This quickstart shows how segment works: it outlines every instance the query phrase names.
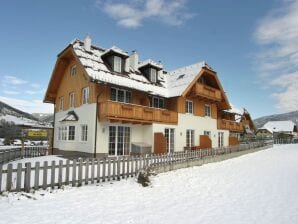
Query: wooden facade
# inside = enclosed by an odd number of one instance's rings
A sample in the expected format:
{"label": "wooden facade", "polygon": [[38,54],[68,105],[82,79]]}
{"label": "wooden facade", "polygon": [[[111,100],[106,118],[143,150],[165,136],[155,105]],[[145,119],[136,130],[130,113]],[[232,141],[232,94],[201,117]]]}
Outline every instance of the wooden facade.
{"label": "wooden facade", "polygon": [[244,131],[243,124],[240,122],[238,122],[230,120],[222,119],[218,119],[218,129],[222,129],[227,130],[234,132],[242,132]]}

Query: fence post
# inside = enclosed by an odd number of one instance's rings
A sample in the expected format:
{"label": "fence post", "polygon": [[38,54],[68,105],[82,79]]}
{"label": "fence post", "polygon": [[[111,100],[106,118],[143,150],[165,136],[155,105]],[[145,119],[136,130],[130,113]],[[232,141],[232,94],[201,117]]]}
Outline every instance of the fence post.
{"label": "fence post", "polygon": [[117,179],[119,182],[120,178],[120,168],[121,160],[119,156],[117,159]]}
{"label": "fence post", "polygon": [[38,190],[39,186],[39,176],[40,162],[37,161],[35,164],[35,171],[34,186],[34,190]]}
{"label": "fence post", "polygon": [[89,159],[87,158],[85,162],[85,185],[87,185],[89,181]]}
{"label": "fence post", "polygon": [[47,187],[47,183],[48,169],[48,161],[44,161],[43,170],[43,189],[45,190]]}
{"label": "fence post", "polygon": [[78,185],[79,187],[82,186],[82,159],[80,159],[79,162],[78,179]]}
{"label": "fence post", "polygon": [[63,161],[61,160],[59,161],[58,176],[58,188],[61,188],[62,184],[63,169]]}
{"label": "fence post", "polygon": [[77,163],[76,159],[73,160],[72,169],[72,185],[73,187],[76,186],[76,177],[77,175],[76,174],[77,166],[76,162]]}
{"label": "fence post", "polygon": [[[18,163],[17,166],[17,176],[16,187],[16,191],[19,192],[21,191],[21,186],[22,170],[22,163]],[[1,184],[1,180],[0,181],[0,186]],[[0,191],[1,193],[1,188]],[[1,176],[0,178],[1,179]]]}
{"label": "fence post", "polygon": [[0,163],[0,194],[2,191],[2,175],[3,167]]}
{"label": "fence post", "polygon": [[7,169],[7,174],[6,178],[7,176],[6,180],[7,178],[6,183],[6,189],[7,191],[11,191],[12,187],[12,164],[8,164]]}
{"label": "fence post", "polygon": [[69,175],[70,171],[69,173],[70,167],[70,162],[68,159],[66,162],[66,170],[65,174],[66,172],[65,179],[65,185],[69,185]]}
{"label": "fence post", "polygon": [[25,167],[25,183],[24,181],[25,192],[28,192],[26,193],[30,192],[31,178],[31,163],[29,162],[28,161],[25,165],[26,169]]}
{"label": "fence post", "polygon": [[100,182],[100,178],[101,164],[100,158],[97,158],[96,162],[97,166],[97,183],[99,183]]}
{"label": "fence post", "polygon": [[94,184],[94,177],[95,169],[94,171],[95,167],[95,163],[94,158],[92,158],[91,163],[91,183]]}
{"label": "fence post", "polygon": [[51,188],[54,189],[55,185],[55,171],[56,167],[54,166],[56,166],[55,161],[52,161],[51,166]]}

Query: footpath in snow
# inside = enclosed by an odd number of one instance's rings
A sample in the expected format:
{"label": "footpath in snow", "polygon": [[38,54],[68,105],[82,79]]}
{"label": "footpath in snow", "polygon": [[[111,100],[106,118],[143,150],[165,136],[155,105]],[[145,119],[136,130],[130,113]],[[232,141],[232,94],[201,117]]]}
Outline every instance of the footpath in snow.
{"label": "footpath in snow", "polygon": [[30,194],[30,199],[18,193],[0,197],[0,223],[75,223],[176,223],[226,223],[231,224],[236,223],[298,224],[298,144],[280,146],[220,162],[207,164],[202,166],[178,170],[158,175],[152,178],[152,186],[144,188],[137,184],[134,179],[122,180],[118,182],[100,184],[78,188],[68,188],[64,190],[44,191],[38,191],[34,194]]}

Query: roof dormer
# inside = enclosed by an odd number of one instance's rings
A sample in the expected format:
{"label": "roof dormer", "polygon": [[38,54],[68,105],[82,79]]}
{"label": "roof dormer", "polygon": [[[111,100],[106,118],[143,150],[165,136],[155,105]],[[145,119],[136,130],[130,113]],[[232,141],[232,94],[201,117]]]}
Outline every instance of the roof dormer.
{"label": "roof dormer", "polygon": [[138,69],[146,76],[149,81],[153,83],[157,83],[158,81],[158,72],[162,70],[163,68],[161,64],[159,63],[157,63],[149,59],[145,61],[140,64],[139,65]]}
{"label": "roof dormer", "polygon": [[121,49],[117,47],[113,46],[113,47],[106,50],[101,56],[104,62],[108,64],[112,70],[113,71],[119,73],[123,73],[125,69],[125,66],[126,60],[129,56],[128,54]]}

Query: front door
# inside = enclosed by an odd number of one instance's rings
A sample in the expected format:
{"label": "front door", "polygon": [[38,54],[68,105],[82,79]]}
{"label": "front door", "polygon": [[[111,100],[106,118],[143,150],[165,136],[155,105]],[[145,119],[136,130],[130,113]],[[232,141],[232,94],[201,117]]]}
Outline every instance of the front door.
{"label": "front door", "polygon": [[168,153],[174,152],[174,148],[175,142],[174,143],[175,129],[173,128],[165,128],[165,134],[167,150]]}
{"label": "front door", "polygon": [[131,132],[130,127],[122,126],[109,126],[109,155],[117,156],[128,155],[129,155],[130,149],[130,134]]}

